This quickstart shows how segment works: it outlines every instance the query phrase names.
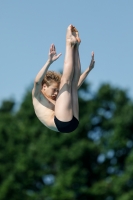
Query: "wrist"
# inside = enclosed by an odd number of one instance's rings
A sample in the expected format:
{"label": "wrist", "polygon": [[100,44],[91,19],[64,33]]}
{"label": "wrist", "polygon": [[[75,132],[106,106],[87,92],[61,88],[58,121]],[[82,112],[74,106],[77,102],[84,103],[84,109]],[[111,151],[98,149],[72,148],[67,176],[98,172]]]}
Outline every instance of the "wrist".
{"label": "wrist", "polygon": [[87,74],[89,74],[91,70],[90,66],[89,65],[87,72]]}
{"label": "wrist", "polygon": [[52,63],[52,62],[49,58],[47,61],[48,66],[49,65],[53,64]]}

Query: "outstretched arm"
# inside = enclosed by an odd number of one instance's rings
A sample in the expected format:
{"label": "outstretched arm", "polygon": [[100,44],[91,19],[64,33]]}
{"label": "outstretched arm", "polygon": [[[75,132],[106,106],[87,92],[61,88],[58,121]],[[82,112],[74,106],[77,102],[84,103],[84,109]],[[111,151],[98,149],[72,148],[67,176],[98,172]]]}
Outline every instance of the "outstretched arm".
{"label": "outstretched arm", "polygon": [[92,52],[92,57],[89,67],[87,68],[83,74],[82,73],[79,79],[78,85],[77,88],[78,86],[78,90],[83,83],[85,79],[90,72],[94,67],[95,63],[94,56],[94,52]]}
{"label": "outstretched arm", "polygon": [[32,91],[32,95],[34,96],[38,95],[39,91],[40,93],[42,81],[50,65],[62,55],[60,54],[57,55],[56,52],[55,46],[56,45],[52,44],[49,51],[49,57],[47,61],[40,71],[38,73],[35,79],[34,83],[34,87]]}

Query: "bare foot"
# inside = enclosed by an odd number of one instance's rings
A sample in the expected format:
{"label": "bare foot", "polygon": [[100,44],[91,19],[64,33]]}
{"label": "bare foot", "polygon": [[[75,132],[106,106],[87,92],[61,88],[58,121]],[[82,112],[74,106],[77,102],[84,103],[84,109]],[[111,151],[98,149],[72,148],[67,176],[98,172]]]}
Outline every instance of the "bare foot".
{"label": "bare foot", "polygon": [[75,29],[77,28],[73,26],[72,29],[72,33],[75,37],[79,46],[80,42],[81,44],[81,39],[79,37],[79,33],[77,29]]}
{"label": "bare foot", "polygon": [[75,31],[73,31],[74,26],[73,25],[69,25],[67,29],[66,39],[67,43],[71,44],[73,46],[78,43],[78,41],[76,37]]}

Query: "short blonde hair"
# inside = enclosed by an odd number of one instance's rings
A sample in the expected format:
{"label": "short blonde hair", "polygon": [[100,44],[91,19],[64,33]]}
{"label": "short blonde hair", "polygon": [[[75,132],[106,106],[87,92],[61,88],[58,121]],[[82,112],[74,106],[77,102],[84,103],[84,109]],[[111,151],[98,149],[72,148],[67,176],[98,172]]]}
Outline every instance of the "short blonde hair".
{"label": "short blonde hair", "polygon": [[60,84],[61,80],[61,76],[63,76],[61,74],[53,71],[47,71],[46,75],[45,75],[43,80],[42,81],[42,85],[45,84],[48,86],[50,86],[52,82],[56,82]]}

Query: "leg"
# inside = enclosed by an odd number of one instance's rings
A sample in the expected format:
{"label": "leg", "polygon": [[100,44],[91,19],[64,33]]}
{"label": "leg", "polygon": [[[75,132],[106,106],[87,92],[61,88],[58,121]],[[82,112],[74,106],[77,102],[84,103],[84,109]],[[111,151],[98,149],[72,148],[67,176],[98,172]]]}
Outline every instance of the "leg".
{"label": "leg", "polygon": [[79,44],[77,44],[76,46],[75,44],[74,51],[74,74],[72,82],[72,102],[73,110],[73,114],[79,121],[79,111],[78,96],[78,91],[77,87],[81,72],[80,58],[79,55]]}
{"label": "leg", "polygon": [[73,68],[74,62],[74,46],[77,42],[76,38],[75,37],[72,33],[72,26],[70,25],[67,30],[66,41],[66,51],[64,65],[63,74],[61,80],[60,88],[58,96],[56,101],[55,108],[55,116],[60,120],[65,122],[71,120],[73,116],[72,101],[71,88],[73,76],[74,70],[74,66]]}

